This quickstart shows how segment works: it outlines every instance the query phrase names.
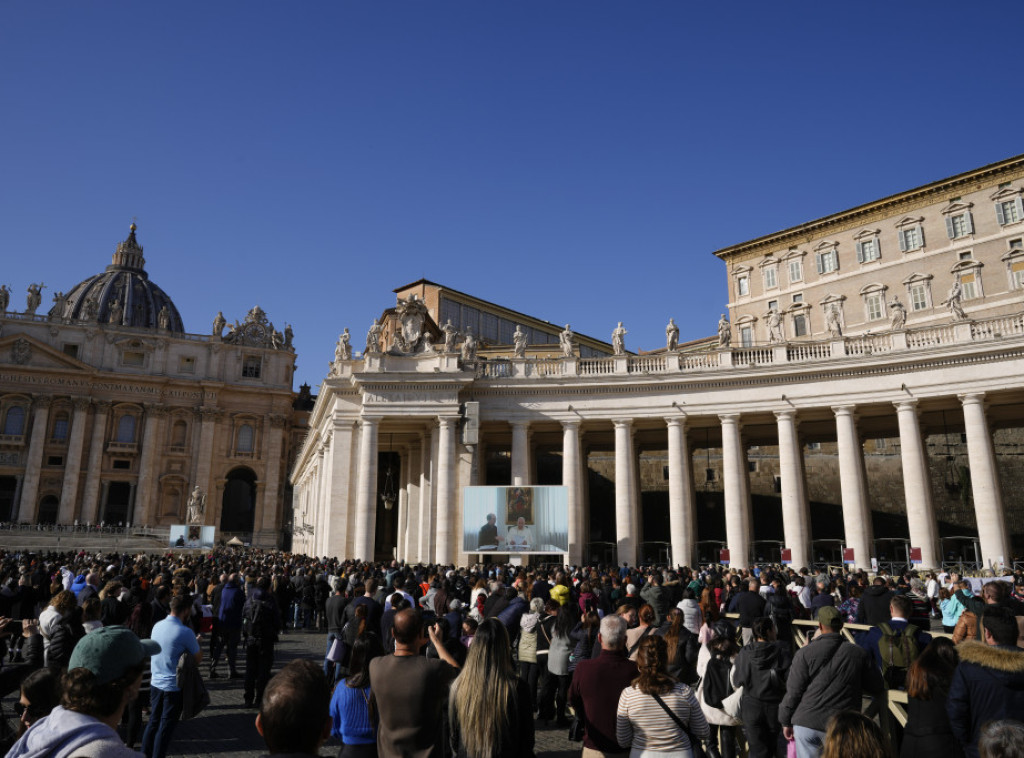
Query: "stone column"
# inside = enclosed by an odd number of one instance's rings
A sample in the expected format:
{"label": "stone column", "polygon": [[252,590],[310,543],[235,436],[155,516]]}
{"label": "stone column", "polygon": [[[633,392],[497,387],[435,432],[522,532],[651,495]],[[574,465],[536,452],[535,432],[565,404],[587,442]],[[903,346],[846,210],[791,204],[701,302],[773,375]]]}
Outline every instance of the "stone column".
{"label": "stone column", "polygon": [[345,556],[350,555],[351,538],[348,519],[351,511],[353,474],[352,467],[353,449],[355,445],[355,420],[351,418],[335,418],[333,422],[331,476],[326,521],[327,554],[333,556]]}
{"label": "stone column", "polygon": [[857,430],[855,408],[851,406],[837,406],[832,408],[836,417],[838,454],[840,473],[841,499],[846,547],[853,548],[856,568],[869,568],[874,550],[872,519],[867,494],[867,483],[862,444]]}
{"label": "stone column", "polygon": [[455,500],[455,430],[458,419],[454,417],[439,416],[439,437],[437,467],[437,517],[435,562],[441,564],[451,563],[454,559],[452,544],[452,525],[459,508]]}
{"label": "stone column", "polygon": [[811,539],[809,510],[803,473],[802,450],[797,432],[796,412],[792,410],[775,411],[778,427],[782,510],[785,546],[791,549],[793,565],[799,567],[809,565],[809,548]]}
{"label": "stone column", "polygon": [[513,421],[512,426],[511,484],[515,486],[524,486],[530,483],[529,474],[529,422],[521,421]]}
{"label": "stone column", "polygon": [[156,488],[154,484],[154,469],[160,443],[159,425],[168,410],[163,405],[144,404],[146,414],[142,439],[142,450],[140,458],[137,497],[136,501],[140,507],[133,510],[133,523],[145,525],[153,521],[154,510],[153,506],[156,498]]}
{"label": "stone column", "polygon": [[686,436],[686,416],[666,418],[668,430],[669,509],[672,564],[679,565],[692,566],[696,550],[696,517],[693,482]]}
{"label": "stone column", "polygon": [[98,504],[104,441],[109,411],[111,404],[105,401],[95,401],[94,407],[93,421],[86,475],[84,498],[80,518],[83,523],[92,523],[98,520]]}
{"label": "stone column", "polygon": [[637,550],[636,537],[633,529],[635,504],[634,499],[635,485],[633,479],[634,469],[633,460],[634,456],[632,432],[632,419],[621,418],[613,420],[615,431],[615,499],[616,519],[617,563],[627,562],[635,567]]}
{"label": "stone column", "polygon": [[20,500],[18,521],[30,523],[36,521],[38,492],[41,473],[42,460],[47,433],[49,408],[52,402],[52,396],[36,396],[33,401],[34,412],[32,422],[32,429],[26,462],[25,479]]}
{"label": "stone column", "polygon": [[582,517],[580,446],[580,420],[562,421],[563,431],[562,482],[568,489],[568,563],[579,566],[582,562],[584,547],[588,535],[584,534],[584,525]]}
{"label": "stone column", "polygon": [[739,414],[725,414],[719,416],[722,430],[723,483],[727,546],[730,552],[730,567],[743,567],[749,566],[750,542],[750,512],[747,499],[748,488],[746,482],[747,472],[745,467]]}
{"label": "stone column", "polygon": [[65,472],[62,488],[58,519],[58,524],[70,524],[74,521],[75,507],[77,503],[82,460],[84,449],[85,429],[90,402],[88,398],[78,397],[73,399],[74,411],[72,420],[68,450],[65,465]]}
{"label": "stone column", "polygon": [[[266,462],[265,469],[265,484],[261,507],[257,507],[254,529],[260,536],[259,543],[254,533],[254,543],[266,547],[278,547],[281,524],[277,516],[280,497],[280,470],[282,461],[283,431],[287,419],[285,415],[272,413],[266,415],[264,428],[267,437],[263,449],[265,453],[263,458]],[[326,527],[326,523],[319,526]]]}
{"label": "stone column", "polygon": [[378,435],[380,419],[376,417],[363,417],[359,444],[357,477],[355,534],[354,539],[354,559],[371,562],[374,558],[376,510],[376,498],[378,459]]}
{"label": "stone column", "polygon": [[932,500],[925,449],[917,412],[917,400],[894,403],[897,410],[901,445],[901,455],[909,532],[912,547],[921,547],[922,562],[919,568],[926,569],[939,567],[937,524]]}
{"label": "stone column", "polygon": [[992,437],[986,418],[984,395],[980,392],[959,396],[963,407],[974,504],[983,563],[988,567],[997,562],[1006,563],[1010,558],[1009,542],[1006,530],[1005,510],[1002,502]]}
{"label": "stone column", "polygon": [[416,543],[413,538],[418,535],[420,491],[422,474],[423,455],[421,442],[417,440],[410,445],[408,451],[409,464],[407,473],[406,498],[407,503],[406,514],[404,521],[405,531],[402,537],[400,559],[405,561],[410,562],[416,549]]}
{"label": "stone column", "polygon": [[210,489],[211,470],[213,453],[213,446],[217,420],[222,412],[216,409],[207,407],[200,407],[197,412],[201,419],[200,440],[195,468],[194,485],[199,485],[203,493],[207,495],[207,506],[204,514],[204,518],[209,516],[213,510]]}
{"label": "stone column", "polygon": [[100,504],[99,523],[106,523],[106,509],[108,502],[108,495],[110,482],[105,480],[101,484]]}
{"label": "stone column", "polygon": [[435,425],[431,430],[429,441],[425,436],[422,442],[421,453],[419,523],[416,561],[424,563],[428,562],[430,553],[430,540],[432,501],[432,492],[431,469],[433,458],[433,452],[436,448],[437,436],[437,429]]}

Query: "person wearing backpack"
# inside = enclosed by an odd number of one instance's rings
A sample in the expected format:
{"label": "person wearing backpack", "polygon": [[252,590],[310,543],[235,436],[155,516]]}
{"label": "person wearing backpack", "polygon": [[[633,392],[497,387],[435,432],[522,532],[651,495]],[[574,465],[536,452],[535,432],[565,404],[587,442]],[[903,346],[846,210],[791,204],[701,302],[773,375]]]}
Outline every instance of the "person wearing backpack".
{"label": "person wearing backpack", "polygon": [[723,702],[734,690],[731,681],[733,663],[739,650],[736,640],[736,631],[727,621],[723,620],[715,623],[711,629],[711,639],[700,651],[697,662],[697,674],[700,678],[697,693],[697,697],[710,728],[710,738],[706,750],[709,758],[734,758],[738,755],[737,744],[737,730],[741,722],[724,711]]}
{"label": "person wearing backpack", "polygon": [[274,648],[281,625],[281,616],[275,599],[269,592],[269,579],[262,575],[256,582],[256,587],[250,594],[243,608],[243,632],[245,637],[246,669],[244,687],[244,701],[247,708],[260,704],[266,684],[269,679],[274,659]]}
{"label": "person wearing backpack", "polygon": [[913,608],[912,601],[901,595],[894,595],[890,600],[890,621],[880,623],[859,637],[857,644],[870,653],[886,684],[888,689],[901,689],[905,686],[906,676],[910,665],[932,640],[932,636],[909,621]]}

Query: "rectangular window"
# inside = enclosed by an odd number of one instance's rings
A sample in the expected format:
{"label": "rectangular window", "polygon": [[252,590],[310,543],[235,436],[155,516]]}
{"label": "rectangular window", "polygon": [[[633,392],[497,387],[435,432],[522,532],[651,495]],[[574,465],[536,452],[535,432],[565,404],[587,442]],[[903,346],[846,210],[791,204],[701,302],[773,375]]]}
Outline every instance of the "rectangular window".
{"label": "rectangular window", "polygon": [[195,357],[179,357],[179,373],[193,374],[195,371]]}
{"label": "rectangular window", "polygon": [[1014,289],[1024,289],[1024,261],[1018,261],[1011,264],[1011,270],[1013,285]]}
{"label": "rectangular window", "polygon": [[112,468],[119,470],[129,470],[131,466],[130,460],[114,460],[112,463]]}
{"label": "rectangular window", "polygon": [[806,449],[810,451],[816,451],[820,450],[820,443],[816,442],[811,442],[806,444]]}
{"label": "rectangular window", "polygon": [[748,472],[752,473],[756,473],[758,469],[758,461],[748,461]]}
{"label": "rectangular window", "polygon": [[958,253],[958,260],[972,260],[973,256],[972,251],[966,251]]}
{"label": "rectangular window", "polygon": [[792,295],[792,303],[796,304],[804,302],[804,297],[802,293],[796,293]]}
{"label": "rectangular window", "polygon": [[745,296],[749,295],[749,278],[746,276],[741,276],[737,278],[737,292],[738,296]]}
{"label": "rectangular window", "polygon": [[122,364],[126,366],[144,366],[145,354],[140,351],[133,351],[125,350],[122,354]]}
{"label": "rectangular window", "polygon": [[866,314],[869,321],[879,320],[883,318],[882,294],[875,293],[865,296]]}
{"label": "rectangular window", "polygon": [[978,295],[978,291],[976,278],[976,274],[972,273],[961,274],[962,298],[965,300],[975,299]]}
{"label": "rectangular window", "polygon": [[962,213],[946,217],[947,232],[950,239],[957,239],[974,233],[971,212],[967,211]]}
{"label": "rectangular window", "polygon": [[874,445],[876,450],[884,450],[887,445],[886,438],[876,438],[874,441]]}
{"label": "rectangular window", "polygon": [[862,263],[877,260],[880,256],[880,247],[877,239],[867,239],[857,243],[857,250],[858,262]]}
{"label": "rectangular window", "polygon": [[77,359],[79,354],[79,346],[75,344],[64,344],[62,347],[62,351],[64,354]]}
{"label": "rectangular window", "polygon": [[63,456],[48,456],[47,461],[47,465],[52,466],[63,466]]}
{"label": "rectangular window", "polygon": [[789,278],[791,283],[800,282],[803,278],[803,273],[802,260],[798,258],[790,261],[789,264]]}
{"label": "rectangular window", "polygon": [[798,337],[807,335],[808,331],[807,326],[807,319],[805,315],[801,314],[795,314],[793,318],[794,335]]}
{"label": "rectangular window", "polygon": [[261,378],[262,359],[258,356],[246,356],[243,360],[241,378]]}
{"label": "rectangular window", "polygon": [[777,287],[777,271],[775,266],[768,266],[763,269],[764,276],[765,288],[769,289]]}
{"label": "rectangular window", "polygon": [[924,246],[923,228],[919,225],[900,230],[899,235],[901,250],[905,252],[916,250]]}
{"label": "rectangular window", "polygon": [[1000,225],[1007,225],[1015,223],[1024,218],[1024,208],[1022,208],[1022,200],[1018,197],[998,203],[996,205],[997,220]]}
{"label": "rectangular window", "polygon": [[1024,239],[1018,238],[1009,241],[1009,249],[1024,249]]}
{"label": "rectangular window", "polygon": [[828,251],[817,253],[817,259],[818,273],[830,273],[838,270],[839,266],[837,250],[833,249]]}
{"label": "rectangular window", "polygon": [[63,415],[55,420],[51,440],[58,442],[64,442],[67,438],[69,422],[66,416]]}
{"label": "rectangular window", "polygon": [[923,284],[915,284],[910,287],[910,297],[913,311],[919,311],[928,308],[927,295],[927,287]]}
{"label": "rectangular window", "polygon": [[741,346],[746,348],[753,347],[753,331],[751,326],[744,326],[740,328]]}
{"label": "rectangular window", "polygon": [[778,310],[778,300],[770,300],[768,303],[768,310]]}

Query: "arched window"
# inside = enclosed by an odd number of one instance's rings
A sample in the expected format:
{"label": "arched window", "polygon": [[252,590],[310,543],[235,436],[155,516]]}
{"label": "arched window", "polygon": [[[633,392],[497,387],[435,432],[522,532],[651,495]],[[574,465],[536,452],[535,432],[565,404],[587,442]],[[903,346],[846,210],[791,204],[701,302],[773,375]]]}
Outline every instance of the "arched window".
{"label": "arched window", "polygon": [[53,424],[51,439],[55,442],[62,442],[66,441],[68,435],[69,417],[66,412],[60,412],[55,417]]}
{"label": "arched window", "polygon": [[23,407],[19,406],[13,406],[7,412],[5,420],[3,433],[6,435],[19,436],[24,434],[25,418],[25,411]]}
{"label": "arched window", "polygon": [[248,424],[244,424],[239,428],[236,443],[236,452],[249,454],[253,452],[254,431],[252,426]]}
{"label": "arched window", "polygon": [[172,428],[172,433],[171,444],[175,447],[185,447],[186,443],[187,425],[185,421],[181,420],[174,421]]}
{"label": "arched window", "polygon": [[120,417],[117,428],[116,442],[121,443],[135,443],[135,433],[136,421],[134,416],[127,414]]}

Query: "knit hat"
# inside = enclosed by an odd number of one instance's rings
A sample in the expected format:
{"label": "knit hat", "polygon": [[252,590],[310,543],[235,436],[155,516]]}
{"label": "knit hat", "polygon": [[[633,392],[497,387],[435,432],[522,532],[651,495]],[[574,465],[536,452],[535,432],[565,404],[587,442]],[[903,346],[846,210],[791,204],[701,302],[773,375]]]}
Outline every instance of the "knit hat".
{"label": "knit hat", "polygon": [[96,676],[99,684],[106,684],[124,675],[127,670],[144,662],[147,658],[161,652],[160,644],[152,640],[142,640],[132,631],[124,627],[111,626],[98,629],[82,638],[74,648],[68,666],[69,671],[78,668],[88,669]]}

